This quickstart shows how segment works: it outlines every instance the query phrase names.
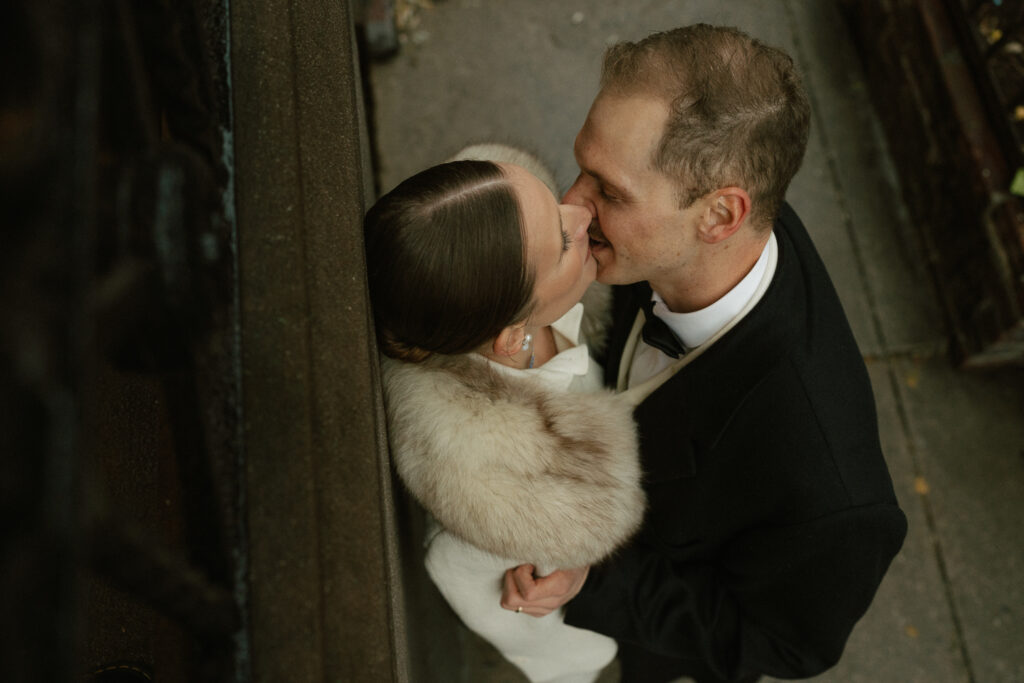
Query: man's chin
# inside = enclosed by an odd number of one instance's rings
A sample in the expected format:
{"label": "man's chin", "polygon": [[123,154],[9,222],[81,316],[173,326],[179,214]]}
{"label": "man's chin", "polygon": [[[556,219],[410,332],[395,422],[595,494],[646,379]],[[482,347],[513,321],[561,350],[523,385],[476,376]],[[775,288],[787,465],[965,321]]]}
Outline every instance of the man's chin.
{"label": "man's chin", "polygon": [[602,267],[599,263],[596,275],[596,281],[608,285],[620,284],[614,276],[613,269]]}
{"label": "man's chin", "polygon": [[634,278],[624,277],[623,273],[619,272],[614,268],[612,263],[598,261],[596,280],[601,283],[607,285],[627,285],[636,283],[638,281]]}

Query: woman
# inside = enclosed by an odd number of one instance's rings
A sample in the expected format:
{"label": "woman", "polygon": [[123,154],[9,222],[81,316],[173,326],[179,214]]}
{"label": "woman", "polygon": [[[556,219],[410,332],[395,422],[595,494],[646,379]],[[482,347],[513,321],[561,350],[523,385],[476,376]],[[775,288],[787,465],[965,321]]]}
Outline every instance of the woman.
{"label": "woman", "polygon": [[600,367],[591,360],[580,330],[594,332],[602,312],[578,303],[596,276],[587,233],[591,215],[583,206],[559,205],[547,186],[518,164],[458,160],[420,172],[383,197],[366,215],[365,230],[370,295],[384,358],[382,365],[392,453],[402,481],[441,526],[428,540],[426,563],[431,578],[466,625],[490,641],[533,681],[592,681],[615,654],[614,640],[565,625],[560,612],[534,619],[499,607],[503,571],[523,563],[533,564],[541,576],[557,568],[586,567],[608,556],[638,528],[643,510],[631,406],[601,389]]}

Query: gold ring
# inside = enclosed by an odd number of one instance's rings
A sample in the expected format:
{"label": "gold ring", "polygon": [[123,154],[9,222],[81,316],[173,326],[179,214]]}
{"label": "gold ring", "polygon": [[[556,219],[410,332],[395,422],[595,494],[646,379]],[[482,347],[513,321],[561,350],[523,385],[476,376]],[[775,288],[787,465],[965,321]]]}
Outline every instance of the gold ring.
{"label": "gold ring", "polygon": [[521,613],[523,609],[522,606],[520,606],[516,608],[515,612],[517,613]]}

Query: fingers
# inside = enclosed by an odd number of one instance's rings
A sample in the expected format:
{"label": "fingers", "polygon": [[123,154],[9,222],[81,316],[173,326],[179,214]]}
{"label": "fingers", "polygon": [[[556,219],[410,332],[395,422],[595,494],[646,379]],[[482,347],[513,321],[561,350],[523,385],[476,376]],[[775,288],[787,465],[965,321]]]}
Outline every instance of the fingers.
{"label": "fingers", "polygon": [[514,578],[514,569],[510,569],[505,572],[503,579],[501,605],[505,609],[515,610],[524,601],[516,585]]}
{"label": "fingers", "polygon": [[557,605],[553,607],[532,601],[528,596],[536,594],[537,590],[533,575],[534,567],[530,565],[521,565],[517,567],[506,571],[503,580],[501,607],[514,612],[535,617],[542,617],[557,609]]}
{"label": "fingers", "polygon": [[589,571],[589,567],[556,571],[545,577],[538,578],[534,576],[535,567],[525,564],[506,571],[503,580],[501,606],[505,609],[538,617],[547,615],[558,609],[578,594]]}
{"label": "fingers", "polygon": [[514,582],[518,592],[527,602],[536,599],[535,593],[537,584],[533,574],[534,570],[534,566],[529,564],[524,564],[510,570]]}

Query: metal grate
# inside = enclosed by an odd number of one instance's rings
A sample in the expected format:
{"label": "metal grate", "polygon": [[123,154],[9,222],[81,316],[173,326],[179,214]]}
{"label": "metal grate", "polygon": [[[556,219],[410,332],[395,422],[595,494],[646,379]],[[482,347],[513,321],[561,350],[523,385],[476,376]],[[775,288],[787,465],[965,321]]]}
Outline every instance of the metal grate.
{"label": "metal grate", "polygon": [[[90,657],[129,658],[155,671],[157,680],[242,681],[238,643],[244,607],[238,569],[242,536],[238,512],[237,367],[233,235],[223,207],[229,179],[222,161],[221,131],[229,126],[223,65],[210,60],[225,21],[223,5],[215,1],[56,0],[10,6],[0,27],[0,49],[13,69],[0,88],[0,206],[5,241],[0,271],[0,449],[4,453],[0,497],[7,523],[0,548],[4,610],[0,651],[6,678],[22,681],[78,680],[104,662]],[[144,619],[121,619],[114,638],[105,637],[91,587],[110,586],[117,602]],[[145,646],[119,652],[140,621],[147,621]],[[139,472],[151,473],[161,490],[140,487]],[[159,649],[171,652],[172,666],[161,672]],[[142,413],[153,419],[144,425],[132,419]]]}
{"label": "metal grate", "polygon": [[959,27],[964,56],[972,70],[974,78],[989,113],[993,130],[1006,154],[1011,166],[1017,168],[1024,166],[1024,3],[1020,0],[947,0],[952,23]]}
{"label": "metal grate", "polygon": [[1024,201],[1013,193],[1024,162],[1020,110],[1022,94],[1021,28],[1024,3],[1019,0],[905,0],[881,3],[845,0],[844,5],[861,53],[879,116],[885,129],[909,211],[922,237],[922,258],[928,262],[948,325],[955,363],[976,368],[1024,361]]}

